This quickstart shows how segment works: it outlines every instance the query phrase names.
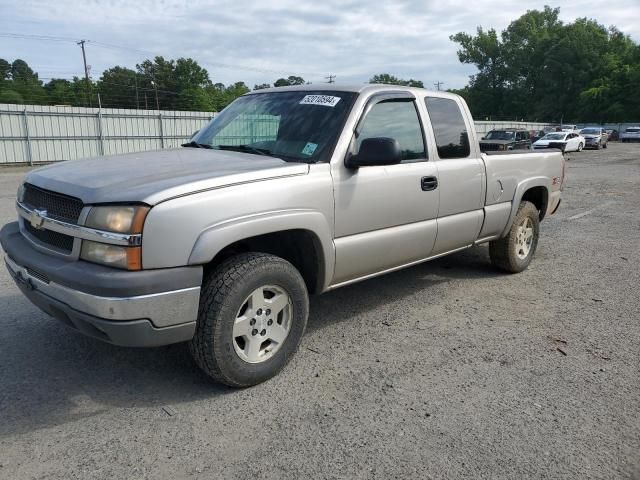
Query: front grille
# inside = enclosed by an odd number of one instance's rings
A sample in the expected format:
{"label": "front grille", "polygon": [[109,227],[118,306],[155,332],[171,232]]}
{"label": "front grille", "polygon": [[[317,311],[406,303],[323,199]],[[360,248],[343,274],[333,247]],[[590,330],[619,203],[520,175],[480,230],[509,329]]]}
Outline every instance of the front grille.
{"label": "front grille", "polygon": [[66,254],[70,254],[73,248],[74,237],[50,230],[39,230],[33,227],[28,221],[24,221],[24,227],[29,234],[41,242],[46,244]]}
{"label": "front grille", "polygon": [[46,210],[48,217],[75,224],[77,223],[81,212],[84,205],[80,199],[62,194],[43,189],[27,183],[25,186],[23,201],[30,209]]}
{"label": "front grille", "polygon": [[494,151],[503,150],[506,146],[503,144],[485,143],[482,143],[481,146],[481,151]]}

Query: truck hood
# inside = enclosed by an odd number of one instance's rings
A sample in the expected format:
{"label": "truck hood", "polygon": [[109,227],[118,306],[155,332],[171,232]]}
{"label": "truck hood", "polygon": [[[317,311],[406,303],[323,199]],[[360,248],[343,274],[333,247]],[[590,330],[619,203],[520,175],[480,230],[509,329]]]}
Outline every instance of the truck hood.
{"label": "truck hood", "polygon": [[257,181],[286,176],[307,174],[309,169],[309,164],[291,163],[277,158],[237,152],[191,148],[176,148],[71,161],[67,161],[34,170],[28,174],[25,181],[39,187],[79,198],[86,204],[121,202],[141,202],[154,205],[167,199],[203,190],[218,188],[234,184]]}

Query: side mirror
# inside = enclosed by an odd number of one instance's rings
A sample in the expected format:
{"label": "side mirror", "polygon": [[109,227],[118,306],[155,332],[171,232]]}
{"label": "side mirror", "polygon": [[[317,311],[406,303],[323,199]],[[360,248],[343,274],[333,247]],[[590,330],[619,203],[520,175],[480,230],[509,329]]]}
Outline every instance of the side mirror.
{"label": "side mirror", "polygon": [[401,149],[398,141],[392,138],[386,137],[375,137],[364,139],[361,144],[357,155],[350,155],[345,161],[346,168],[352,168],[356,169],[363,166],[392,165],[400,163],[401,159]]}

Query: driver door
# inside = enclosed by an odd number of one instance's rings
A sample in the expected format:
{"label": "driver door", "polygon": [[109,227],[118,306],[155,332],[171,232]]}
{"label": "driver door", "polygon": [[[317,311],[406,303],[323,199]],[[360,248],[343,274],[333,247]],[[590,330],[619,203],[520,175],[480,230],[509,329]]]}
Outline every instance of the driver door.
{"label": "driver door", "polygon": [[422,260],[430,255],[436,238],[439,198],[437,169],[435,163],[429,160],[419,108],[413,95],[375,95],[367,104],[351,141],[350,154],[357,154],[360,144],[365,138],[388,137],[393,138],[399,142],[402,153],[401,164],[365,166],[356,169],[349,169],[341,162],[331,166],[334,184],[336,269],[332,285],[337,285]]}

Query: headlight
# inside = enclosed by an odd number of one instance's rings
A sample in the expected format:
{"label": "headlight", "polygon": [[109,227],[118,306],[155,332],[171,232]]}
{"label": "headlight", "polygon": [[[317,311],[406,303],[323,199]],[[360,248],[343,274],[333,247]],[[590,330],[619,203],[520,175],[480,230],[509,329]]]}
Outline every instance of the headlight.
{"label": "headlight", "polygon": [[141,233],[145,218],[150,208],[143,206],[99,206],[91,208],[85,223],[86,226],[96,229],[119,233],[126,233],[137,234]]}
{"label": "headlight", "polygon": [[499,150],[505,150],[505,146],[506,145],[503,144],[499,145]]}
{"label": "headlight", "polygon": [[25,189],[24,183],[23,183],[18,187],[17,196],[17,201],[21,203],[22,203],[24,199],[24,195]]}
{"label": "headlight", "polygon": [[[141,234],[146,216],[149,211],[149,207],[139,206],[117,205],[113,206],[102,206],[92,207],[85,222],[85,226],[105,231],[126,234]],[[83,240],[80,256],[81,259],[91,262],[128,270],[140,270],[142,266],[141,246],[133,247],[106,244],[87,240]]]}
{"label": "headlight", "polygon": [[130,270],[140,270],[142,266],[141,257],[141,247],[128,247],[106,244],[85,240],[83,239],[80,258],[84,260],[105,265],[112,267]]}

